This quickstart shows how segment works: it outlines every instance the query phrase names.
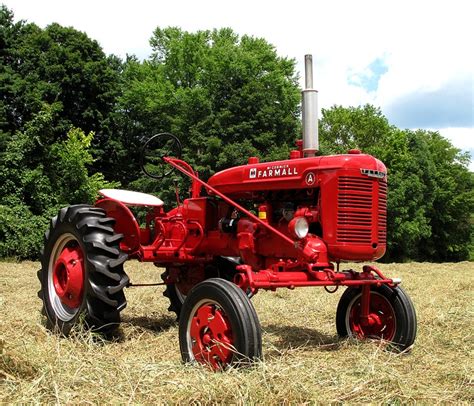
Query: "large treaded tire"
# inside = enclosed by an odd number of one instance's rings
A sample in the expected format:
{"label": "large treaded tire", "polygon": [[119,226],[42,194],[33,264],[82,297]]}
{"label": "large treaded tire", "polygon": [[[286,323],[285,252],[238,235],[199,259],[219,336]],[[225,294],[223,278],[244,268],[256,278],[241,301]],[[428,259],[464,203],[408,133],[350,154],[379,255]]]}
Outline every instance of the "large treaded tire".
{"label": "large treaded tire", "polygon": [[183,304],[179,326],[179,341],[182,358],[185,363],[197,363],[208,365],[213,369],[225,369],[231,366],[247,366],[262,358],[262,348],[261,327],[255,310],[250,300],[242,290],[233,283],[219,278],[210,278],[196,285],[190,292]]}
{"label": "large treaded tire", "polygon": [[[410,350],[416,338],[417,322],[415,309],[409,297],[401,287],[392,288],[386,285],[371,288],[371,296],[370,312],[376,313],[380,312],[381,319],[386,318],[386,324],[380,332],[371,336],[358,335],[353,332],[355,323],[352,316],[358,314],[362,292],[361,288],[348,287],[341,297],[337,308],[336,319],[336,323],[337,331],[340,337],[373,338],[382,338],[390,342],[389,348],[397,352],[406,351]],[[390,330],[390,337],[384,337],[383,333]],[[375,303],[379,303],[379,305],[374,304],[374,299],[372,296],[375,296]]]}
{"label": "large treaded tire", "polygon": [[[128,256],[120,251],[119,244],[124,235],[115,233],[113,227],[115,219],[107,217],[103,209],[87,205],[74,205],[60,210],[57,216],[52,218],[49,229],[44,235],[44,247],[41,257],[41,268],[38,272],[38,277],[41,283],[41,289],[37,294],[43,302],[42,312],[46,317],[46,327],[63,335],[67,336],[75,326],[83,326],[94,331],[109,334],[117,328],[120,321],[120,311],[126,307],[126,301],[123,289],[129,284],[129,280],[123,269],[123,265]],[[61,302],[56,292],[53,275],[56,262],[61,253],[68,245],[81,254],[82,260],[83,285],[77,306],[69,307]]]}

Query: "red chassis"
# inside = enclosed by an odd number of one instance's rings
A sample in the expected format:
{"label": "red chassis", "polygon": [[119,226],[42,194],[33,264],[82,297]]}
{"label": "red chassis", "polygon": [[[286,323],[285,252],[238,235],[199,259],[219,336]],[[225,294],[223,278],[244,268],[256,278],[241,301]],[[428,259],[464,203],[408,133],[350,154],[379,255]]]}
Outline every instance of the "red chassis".
{"label": "red chassis", "polygon": [[[201,180],[187,163],[178,159],[165,157],[165,161],[192,179],[191,197],[167,213],[159,204],[148,213],[146,227],[142,229],[125,203],[107,197],[98,201],[95,206],[105,209],[108,216],[116,219],[115,231],[124,235],[120,248],[132,258],[175,269],[174,265],[191,264],[184,272],[197,272],[195,276],[203,274],[196,265],[203,267],[217,256],[240,257],[243,263],[236,267],[235,283],[245,291],[255,292],[259,289],[292,288],[306,286],[395,286],[400,281],[386,278],[374,266],[365,266],[363,272],[335,270],[331,261],[352,260],[374,260],[384,255],[386,244],[386,170],[384,164],[370,156],[353,150],[347,155],[300,158],[300,151],[293,151],[291,160],[259,164],[257,158],[250,158],[248,165],[229,169],[216,174],[207,183]],[[274,216],[275,201],[269,199],[273,191],[290,190],[302,197],[291,218]],[[309,226],[310,233],[300,239],[292,237],[290,222],[298,218],[304,218]],[[230,197],[243,202],[250,200],[257,202],[258,216]],[[364,289],[363,303],[370,302],[370,289]],[[173,271],[166,283],[175,283],[179,275]],[[362,320],[369,320],[368,306],[363,306]],[[192,278],[192,275],[180,275],[181,279]],[[208,197],[201,197],[203,187]]]}

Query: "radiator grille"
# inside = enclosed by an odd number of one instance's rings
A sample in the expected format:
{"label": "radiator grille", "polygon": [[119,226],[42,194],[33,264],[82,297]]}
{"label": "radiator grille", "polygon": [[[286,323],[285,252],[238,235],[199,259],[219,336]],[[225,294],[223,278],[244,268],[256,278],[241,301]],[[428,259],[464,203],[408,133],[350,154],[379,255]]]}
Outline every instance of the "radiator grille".
{"label": "radiator grille", "polygon": [[387,218],[387,182],[383,180],[379,182],[379,198],[378,202],[379,206],[378,217],[378,234],[379,244],[385,244],[386,242],[387,232],[386,228]]}
{"label": "radiator grille", "polygon": [[364,179],[355,177],[343,176],[338,179],[338,214],[337,241],[341,243],[366,244],[371,244],[372,236],[372,198],[374,181],[370,179]]}

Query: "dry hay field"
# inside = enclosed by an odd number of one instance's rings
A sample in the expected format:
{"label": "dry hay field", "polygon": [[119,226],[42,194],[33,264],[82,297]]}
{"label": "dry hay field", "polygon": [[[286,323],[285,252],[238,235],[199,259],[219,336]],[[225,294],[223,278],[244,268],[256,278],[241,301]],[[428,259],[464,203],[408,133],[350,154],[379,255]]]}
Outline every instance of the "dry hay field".
{"label": "dry hay field", "polygon": [[[293,291],[261,292],[252,299],[262,324],[264,360],[253,368],[215,373],[201,367],[182,365],[179,351],[177,326],[162,293],[163,287],[130,288],[126,290],[128,305],[124,311],[120,338],[108,343],[87,332],[65,340],[50,333],[42,326],[36,271],[40,266],[36,262],[4,263],[0,264],[0,403],[115,404],[198,403],[250,404],[323,403],[443,403],[474,404],[473,377],[473,299],[474,263],[442,264],[415,263],[380,265],[389,276],[402,276],[402,285],[411,296],[418,313],[418,336],[411,354],[395,354],[388,352],[377,342],[365,343],[337,339],[335,324],[335,310],[343,288],[331,295],[319,288],[304,288]],[[160,271],[153,266],[129,263],[126,270],[134,283],[158,281]]]}

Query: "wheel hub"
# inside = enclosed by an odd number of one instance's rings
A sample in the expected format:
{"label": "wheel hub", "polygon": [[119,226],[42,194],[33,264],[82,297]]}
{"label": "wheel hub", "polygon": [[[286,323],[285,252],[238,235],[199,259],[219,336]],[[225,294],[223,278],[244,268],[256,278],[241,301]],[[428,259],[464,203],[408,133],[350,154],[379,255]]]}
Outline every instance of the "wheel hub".
{"label": "wheel hub", "polygon": [[192,319],[190,329],[190,333],[193,345],[192,349],[195,359],[200,363],[209,365],[214,369],[219,369],[230,363],[234,352],[233,339],[230,322],[225,315],[222,309],[215,305],[205,304],[198,309]]}
{"label": "wheel hub", "polygon": [[366,321],[361,316],[361,299],[359,298],[354,304],[350,312],[349,323],[353,334],[360,338],[369,337],[375,337],[390,341],[394,338],[396,327],[394,310],[388,301],[382,296],[372,292],[370,300],[369,314]]}
{"label": "wheel hub", "polygon": [[70,308],[77,308],[81,305],[84,286],[84,264],[83,253],[79,246],[72,247],[66,246],[61,252],[54,265],[53,272],[53,283],[55,291],[61,302]]}

